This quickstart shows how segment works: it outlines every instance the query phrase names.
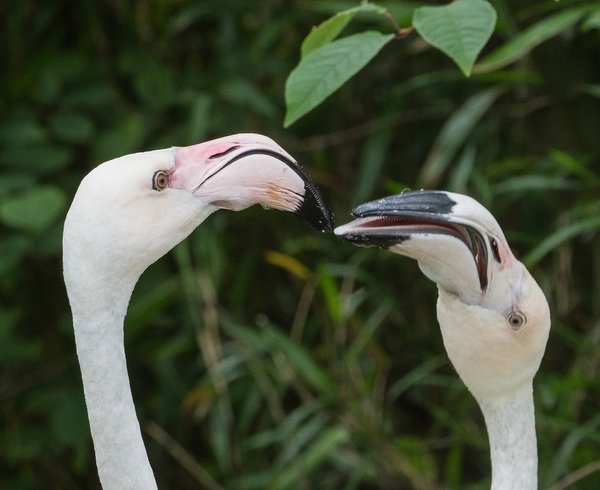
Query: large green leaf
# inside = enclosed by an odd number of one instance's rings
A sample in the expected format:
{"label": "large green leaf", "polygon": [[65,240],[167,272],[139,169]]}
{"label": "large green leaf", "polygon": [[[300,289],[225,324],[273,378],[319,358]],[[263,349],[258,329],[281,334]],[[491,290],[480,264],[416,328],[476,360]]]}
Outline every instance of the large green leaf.
{"label": "large green leaf", "polygon": [[304,40],[301,47],[301,57],[303,58],[312,52],[326,45],[336,38],[344,28],[354,17],[358,13],[362,11],[368,11],[382,14],[387,10],[374,4],[364,3],[359,6],[339,12],[316,27],[310,32]]}
{"label": "large green leaf", "polygon": [[347,11],[341,12],[328,19],[312,30],[304,40],[301,46],[301,58],[304,58],[312,52],[326,45],[336,38],[339,34],[355,15],[354,9],[352,9]]}
{"label": "large green leaf", "polygon": [[55,221],[65,208],[66,204],[66,198],[64,192],[55,187],[48,186],[35,188],[17,196],[7,199],[0,203],[0,221],[6,225],[19,229],[32,232],[40,232],[47,228]]}
{"label": "large green leaf", "polygon": [[504,67],[516,61],[524,56],[541,43],[565,30],[582,18],[587,13],[590,11],[590,6],[586,6],[578,8],[566,10],[545,19],[535,24],[516,36],[510,41],[497,49],[483,59],[473,70],[477,73],[481,73],[493,71]]}
{"label": "large green leaf", "polygon": [[466,76],[470,75],[475,59],[490,37],[494,29],[497,17],[494,8],[486,0],[457,0],[448,5],[431,7],[427,6],[416,9],[413,18],[413,25],[418,32],[428,43],[442,51],[455,61]]}
{"label": "large green leaf", "polygon": [[394,38],[393,34],[386,35],[375,31],[368,31],[347,37],[335,41],[306,56],[291,73],[287,80],[285,93],[287,109],[284,125],[286,128],[318,105],[369,62],[382,48],[386,44]]}

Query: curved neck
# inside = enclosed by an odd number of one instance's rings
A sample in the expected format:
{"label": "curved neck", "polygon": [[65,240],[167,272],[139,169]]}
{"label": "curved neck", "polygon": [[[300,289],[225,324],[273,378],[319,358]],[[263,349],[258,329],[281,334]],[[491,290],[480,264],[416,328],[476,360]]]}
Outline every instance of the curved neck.
{"label": "curved neck", "polygon": [[530,382],[511,394],[492,400],[479,401],[485,420],[489,437],[492,468],[492,490],[532,490],[537,489],[537,444],[536,440],[534,407],[532,386]]}
{"label": "curved neck", "polygon": [[131,282],[92,285],[88,276],[86,283],[75,288],[67,282],[73,315],[75,338],[99,476],[104,490],[151,490],[157,488],[143,442],[131,393],[124,349],[123,324],[129,300],[137,278]]}

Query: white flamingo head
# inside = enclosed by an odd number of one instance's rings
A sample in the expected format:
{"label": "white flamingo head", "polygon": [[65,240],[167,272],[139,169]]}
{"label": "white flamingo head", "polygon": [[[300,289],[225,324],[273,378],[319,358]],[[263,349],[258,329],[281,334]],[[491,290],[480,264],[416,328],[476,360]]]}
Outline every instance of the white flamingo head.
{"label": "white flamingo head", "polygon": [[[255,204],[298,214],[318,230],[332,230],[332,218],[315,187],[293,158],[271,139],[257,134],[238,134],[187,147],[164,149],[127,155],[104,163],[92,170],[82,181],[67,216],[64,233],[64,254],[73,257],[77,256],[97,259],[68,262],[98,264],[121,275],[137,275],[185,238],[209,215],[217,209],[241,210]],[[67,284],[72,275],[65,269]],[[103,271],[89,271],[101,275]]]}
{"label": "white flamingo head", "polygon": [[467,196],[443,191],[416,191],[388,197],[364,204],[354,210],[353,214],[357,219],[336,229],[335,234],[358,245],[376,245],[417,260],[420,268],[426,276],[437,284],[439,289],[438,316],[446,349],[451,360],[466,385],[479,400],[500,396],[529,383],[537,371],[546,346],[550,324],[549,308],[543,293],[525,267],[514,257],[499,225],[491,213],[475,200]]}

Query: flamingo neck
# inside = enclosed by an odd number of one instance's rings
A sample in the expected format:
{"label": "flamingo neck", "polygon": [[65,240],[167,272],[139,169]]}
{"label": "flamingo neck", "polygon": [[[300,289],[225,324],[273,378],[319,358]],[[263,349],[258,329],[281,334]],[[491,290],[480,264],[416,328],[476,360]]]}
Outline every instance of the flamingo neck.
{"label": "flamingo neck", "polygon": [[76,347],[82,376],[85,398],[100,480],[104,490],[151,490],[157,487],[144,445],[132,397],[126,363],[123,326],[128,303],[138,277],[117,281],[108,285],[99,281],[90,280],[98,284],[91,286],[89,275],[85,285],[74,288],[68,286],[73,314]]}
{"label": "flamingo neck", "polygon": [[492,400],[479,400],[486,424],[489,438],[492,468],[492,490],[532,490],[537,489],[537,469],[538,465],[534,407],[532,384],[529,383],[509,394]]}

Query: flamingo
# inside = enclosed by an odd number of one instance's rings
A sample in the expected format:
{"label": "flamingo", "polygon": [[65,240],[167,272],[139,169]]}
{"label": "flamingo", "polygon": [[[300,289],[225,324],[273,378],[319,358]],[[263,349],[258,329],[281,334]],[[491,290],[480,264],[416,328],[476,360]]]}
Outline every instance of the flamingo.
{"label": "flamingo", "polygon": [[354,221],[336,228],[335,234],[357,245],[373,245],[415,259],[424,275],[438,285],[437,315],[446,351],[455,369],[480,406],[486,424],[490,445],[493,490],[532,490],[537,488],[537,448],[532,381],[540,365],[549,334],[550,324],[549,307],[543,292],[525,267],[512,253],[500,227],[490,212],[475,200],[467,196],[443,191],[415,191],[387,197],[360,205],[353,211]]}
{"label": "flamingo", "polygon": [[123,156],[97,166],[81,182],[65,220],[63,239],[63,259],[64,277],[72,312],[76,346],[99,478],[104,490],[149,490],[158,488],[144,446],[130,388],[124,348],[123,327],[128,304],[136,282],[144,270],[185,238],[216,209],[242,210],[256,203],[297,214],[320,231],[332,230],[332,218],[316,188],[291,156],[271,139],[257,134],[238,134],[191,146],[150,151]]}

